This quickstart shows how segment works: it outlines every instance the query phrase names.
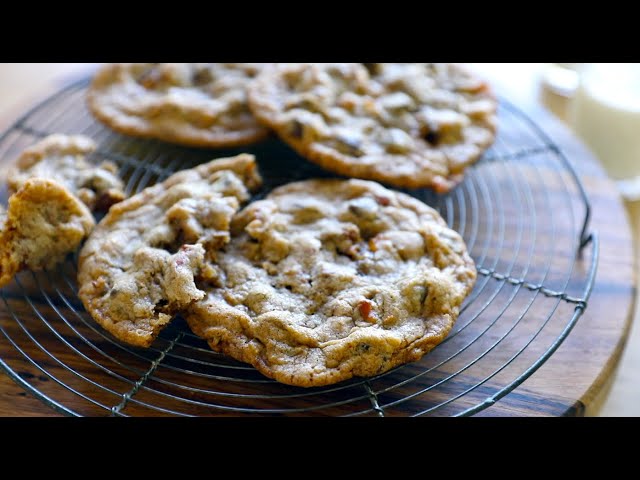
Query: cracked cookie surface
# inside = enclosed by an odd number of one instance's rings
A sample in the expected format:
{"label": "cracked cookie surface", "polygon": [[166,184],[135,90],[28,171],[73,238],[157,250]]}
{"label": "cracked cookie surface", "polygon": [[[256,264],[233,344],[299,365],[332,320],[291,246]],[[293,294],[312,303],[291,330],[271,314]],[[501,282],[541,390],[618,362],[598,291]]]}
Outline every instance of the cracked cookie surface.
{"label": "cracked cookie surface", "polygon": [[137,346],[148,347],[176,313],[206,294],[195,282],[214,282],[217,271],[210,265],[211,255],[228,242],[231,217],[249,197],[249,191],[259,187],[261,182],[253,155],[240,155],[236,157],[215,160],[192,169],[179,171],[163,182],[150,187],[114,206],[96,227],[80,252],[78,272],[79,296],[87,310],[99,324],[120,340]]}
{"label": "cracked cookie surface", "polygon": [[472,288],[476,277],[475,266],[460,235],[449,228],[435,210],[406,194],[389,190],[376,183],[362,180],[309,180],[278,187],[263,200],[254,202],[235,215],[232,225],[232,240],[216,253],[213,267],[217,272],[206,296],[192,303],[184,316],[194,333],[207,340],[211,348],[253,365],[264,374],[284,383],[303,387],[326,385],[357,376],[370,376],[384,372],[400,364],[417,360],[443,340],[454,324],[461,304]]}
{"label": "cracked cookie surface", "polygon": [[15,192],[30,178],[41,178],[53,180],[64,186],[81,200],[92,210],[107,210],[111,205],[120,201],[125,198],[123,181],[117,176],[117,167],[113,162],[105,161],[98,165],[91,164],[85,157],[95,151],[97,145],[91,138],[81,135],[75,135],[53,134],[44,138],[35,144],[24,150],[8,173],[7,180],[10,189]]}
{"label": "cracked cookie surface", "polygon": [[88,92],[88,104],[91,111],[99,120],[123,134],[152,138],[184,145],[206,147],[227,147],[251,144],[267,137],[268,129],[260,125],[249,110],[246,99],[246,87],[265,65],[256,63],[129,63],[105,65],[95,76]]}
{"label": "cracked cookie surface", "polygon": [[26,180],[15,194],[10,196],[7,211],[0,207],[0,287],[9,283],[15,274],[23,269],[40,270],[44,268],[50,268],[63,261],[67,254],[74,251],[94,227],[95,221],[87,207],[63,186],[52,180],[37,178]]}
{"label": "cracked cookie surface", "polygon": [[403,188],[429,187],[440,193],[448,192],[463,180],[465,169],[479,158],[493,141],[496,128],[495,112],[497,104],[486,83],[455,64],[414,63],[342,64],[282,64],[265,70],[249,87],[249,104],[256,117],[271,128],[287,143],[305,157],[327,169],[342,175],[380,181]]}

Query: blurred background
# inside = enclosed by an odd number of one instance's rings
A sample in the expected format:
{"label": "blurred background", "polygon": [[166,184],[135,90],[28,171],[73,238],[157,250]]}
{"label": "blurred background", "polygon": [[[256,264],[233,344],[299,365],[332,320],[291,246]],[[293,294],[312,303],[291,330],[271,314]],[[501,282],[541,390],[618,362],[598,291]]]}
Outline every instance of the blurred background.
{"label": "blurred background", "polygon": [[[615,183],[626,207],[633,234],[637,278],[638,241],[640,230],[640,63],[539,63],[541,64],[520,64],[521,76],[528,79],[517,94],[526,96],[528,91],[532,102],[539,104],[562,120],[588,147]],[[629,339],[609,394],[598,413],[602,416],[640,416],[640,329],[636,311]],[[477,64],[476,69],[489,72],[496,66]],[[518,88],[508,81],[512,88]],[[504,78],[510,77],[505,71]]]}

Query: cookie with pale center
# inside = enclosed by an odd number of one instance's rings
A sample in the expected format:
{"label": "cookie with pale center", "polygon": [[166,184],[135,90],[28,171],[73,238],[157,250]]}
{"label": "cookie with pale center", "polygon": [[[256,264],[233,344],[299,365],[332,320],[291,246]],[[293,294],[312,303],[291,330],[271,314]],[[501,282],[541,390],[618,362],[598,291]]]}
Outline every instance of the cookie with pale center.
{"label": "cookie with pale center", "polygon": [[106,65],[96,73],[88,91],[88,107],[95,117],[113,129],[126,135],[153,138],[182,145],[202,147],[230,147],[250,144],[266,138],[269,130],[257,122],[247,106],[246,91],[253,78],[262,70],[264,64],[252,63],[122,63]]}
{"label": "cookie with pale center", "polygon": [[249,87],[249,106],[258,120],[275,131],[279,137],[307,159],[331,171],[346,176],[379,181],[401,188],[431,188],[440,193],[448,192],[463,180],[465,171],[493,142],[496,129],[496,101],[487,84],[479,78],[456,64],[436,63],[382,63],[374,64],[340,63],[319,64],[301,63],[297,64],[281,64],[264,70]]}
{"label": "cookie with pale center", "polygon": [[376,182],[353,180],[311,180],[289,184],[275,189],[264,199],[250,204],[233,217],[230,241],[213,254],[212,267],[216,273],[205,288],[206,294],[191,303],[183,314],[192,330],[207,341],[212,349],[253,365],[265,375],[287,384],[306,387],[327,385],[354,377],[366,377],[382,373],[398,365],[418,360],[444,339],[456,321],[462,302],[474,286],[476,269],[459,234],[449,228],[436,211],[413,197],[387,189]]}

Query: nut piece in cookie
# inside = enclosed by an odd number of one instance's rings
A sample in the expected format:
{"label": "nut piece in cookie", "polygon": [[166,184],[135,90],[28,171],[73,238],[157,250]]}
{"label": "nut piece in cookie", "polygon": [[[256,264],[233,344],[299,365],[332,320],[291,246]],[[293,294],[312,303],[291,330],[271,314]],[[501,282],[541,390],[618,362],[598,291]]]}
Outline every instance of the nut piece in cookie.
{"label": "nut piece in cookie", "polygon": [[267,137],[268,129],[260,125],[249,110],[246,99],[246,89],[252,80],[263,68],[264,64],[240,63],[130,63],[105,65],[95,76],[88,92],[88,105],[95,117],[113,129],[127,135],[146,137],[189,146],[210,147],[229,147],[251,144]]}
{"label": "nut piece in cookie", "polygon": [[75,250],[92,229],[95,223],[92,215],[85,205],[61,185],[54,181],[36,178],[27,180],[10,198],[7,211],[0,211],[0,287],[6,285],[16,273],[24,269],[39,270],[52,267],[63,261],[66,255]]}
{"label": "nut piece in cookie", "polygon": [[220,282],[220,271],[214,266],[215,252],[228,242],[231,219],[242,203],[249,199],[249,191],[259,187],[261,183],[253,155],[240,155],[236,157],[216,160],[192,169],[178,172],[163,182],[150,187],[114,206],[96,227],[80,252],[78,272],[79,295],[86,309],[98,323],[120,340],[137,346],[148,347],[174,315],[205,294],[200,285],[214,285]]}
{"label": "nut piece in cookie", "polygon": [[125,198],[123,181],[117,176],[117,166],[109,161],[104,161],[99,165],[94,165],[87,161],[86,157],[96,149],[96,143],[91,139],[82,135],[72,135],[54,134],[46,137],[22,152],[15,165],[10,170],[7,176],[9,188],[13,191],[17,191],[29,178],[42,178],[54,180],[64,186],[81,200],[92,210],[107,210],[111,205],[120,201]]}
{"label": "nut piece in cookie", "polygon": [[206,340],[213,349],[253,365],[264,374],[284,383],[305,387],[326,385],[358,376],[373,376],[404,363],[417,360],[443,340],[454,324],[462,302],[474,286],[476,269],[459,234],[449,228],[435,210],[409,195],[389,190],[374,182],[358,180],[311,180],[280,186],[264,199],[252,203],[234,217],[231,241],[215,255],[220,273],[214,287],[206,287],[207,295],[189,305],[185,317],[193,331]]}
{"label": "nut piece in cookie", "polygon": [[352,64],[286,64],[264,70],[249,87],[249,106],[258,120],[274,130],[281,138],[305,157],[327,169],[343,175],[379,181],[403,188],[429,187],[440,193],[446,192],[462,181],[465,169],[479,158],[493,142],[496,128],[496,102],[487,84],[455,64],[400,63]]}

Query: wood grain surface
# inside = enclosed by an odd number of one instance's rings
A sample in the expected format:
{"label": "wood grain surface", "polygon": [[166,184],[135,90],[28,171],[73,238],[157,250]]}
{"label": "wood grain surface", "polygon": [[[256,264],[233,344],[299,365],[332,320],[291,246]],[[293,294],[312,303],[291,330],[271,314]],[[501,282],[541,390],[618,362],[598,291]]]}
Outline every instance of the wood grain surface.
{"label": "wood grain surface", "polygon": [[[529,114],[567,155],[576,169],[587,191],[592,207],[591,228],[599,234],[600,251],[597,278],[587,309],[567,339],[543,366],[514,391],[479,415],[530,416],[590,415],[599,413],[614,378],[613,374],[628,335],[636,298],[633,241],[625,207],[598,163],[562,123],[544,110],[535,100],[535,79],[531,70],[517,65],[476,65],[477,69],[490,78],[502,94]],[[123,353],[90,329],[73,307],[60,299],[73,298],[73,292],[52,291],[49,298],[44,297],[39,287],[51,280],[45,275],[20,275],[21,289],[13,285],[5,289],[5,298],[15,316],[0,304],[0,321],[11,338],[20,339],[22,345],[33,344],[25,330],[37,339],[50,337],[53,329],[60,335],[45,346],[64,360],[67,366],[80,372],[87,380],[79,381],[76,375],[62,368],[40,348],[34,348],[29,354],[63,381],[82,390],[92,380],[103,386],[87,389],[100,405],[89,405],[75,394],[63,394],[54,380],[26,361],[4,338],[0,338],[0,357],[28,382],[75,411],[87,415],[105,415],[109,411],[102,407],[118,405],[121,395],[134,389],[138,376],[117,364],[122,358],[138,372],[147,372],[153,355]],[[413,414],[431,407],[439,401],[471,387],[493,370],[498,370],[518,349],[518,339],[528,339],[554,308],[553,319],[565,319],[547,325],[522,357],[464,398],[454,411],[481,399],[505,378],[514,376],[547,349],[573,312],[574,304],[512,288],[500,289],[492,284],[478,294],[499,299],[477,315],[480,324],[504,317],[478,343],[460,355],[476,355],[506,332],[510,325],[508,321],[522,315],[526,321],[518,323],[509,338],[516,339],[511,347],[494,350],[444,389],[435,389],[429,398],[387,409],[389,415]],[[84,75],[93,65],[0,66],[1,125],[8,126],[33,99],[54,92],[76,74]],[[33,397],[4,374],[0,374],[0,416],[35,416],[60,414]],[[450,362],[432,370],[422,379],[379,400],[393,401],[392,395],[409,395],[454,373],[457,364]],[[129,401],[123,413],[154,416],[160,413],[144,406],[145,402],[170,406],[171,402],[150,389],[135,390],[138,403]],[[84,343],[76,343],[75,328],[113,356],[114,360],[102,360],[115,375],[107,378],[89,359],[97,359]],[[578,262],[565,290],[578,298],[588,273],[592,249],[587,247],[584,258]],[[532,175],[540,175],[551,192],[551,201],[561,201],[567,196],[566,187],[557,183],[557,172],[543,162]],[[467,341],[462,333],[427,359],[428,365],[436,365],[448,351],[455,351],[457,341]],[[191,379],[194,404],[189,413],[207,413],[196,404],[210,399],[197,391],[207,385]],[[571,250],[569,243],[575,233],[567,221],[567,230],[553,233],[561,244]],[[181,381],[169,367],[156,372],[158,381]],[[180,349],[181,336],[176,347],[169,331],[157,349]],[[389,377],[372,382],[373,389],[384,390]],[[564,278],[545,277],[545,284],[560,285]],[[349,413],[347,409],[337,406],[323,414]],[[402,375],[414,375],[423,365],[403,370]],[[497,169],[490,174],[498,186],[503,182]],[[43,320],[29,321],[35,311],[42,313]],[[73,320],[66,324],[58,320],[62,315]],[[237,405],[243,402],[221,400],[226,405]],[[0,172],[8,160],[0,158]],[[274,393],[287,391],[273,385]],[[559,262],[572,263],[568,256]],[[479,235],[492,233],[481,229]],[[514,238],[506,235],[507,243]],[[326,400],[334,399],[327,393]]]}

